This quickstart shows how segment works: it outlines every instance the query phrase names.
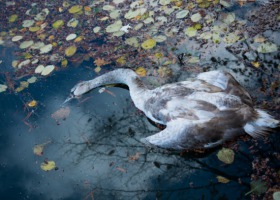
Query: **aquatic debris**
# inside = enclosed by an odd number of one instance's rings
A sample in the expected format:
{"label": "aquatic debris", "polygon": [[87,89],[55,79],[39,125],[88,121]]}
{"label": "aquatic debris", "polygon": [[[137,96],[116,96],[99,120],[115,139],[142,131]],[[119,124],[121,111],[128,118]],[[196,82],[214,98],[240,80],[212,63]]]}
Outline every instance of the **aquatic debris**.
{"label": "aquatic debris", "polygon": [[70,46],[65,49],[65,54],[67,57],[71,57],[72,56],[76,53],[77,49],[78,48],[74,45]]}
{"label": "aquatic debris", "polygon": [[156,41],[153,39],[149,39],[145,41],[141,44],[141,47],[144,49],[152,49],[155,45],[156,47]]}
{"label": "aquatic debris", "polygon": [[22,67],[27,65],[31,63],[31,61],[32,60],[29,59],[25,60],[19,63],[17,67],[19,68],[17,69],[21,69]]}
{"label": "aquatic debris", "polygon": [[62,20],[58,20],[56,21],[52,24],[52,27],[55,29],[57,29],[64,25],[64,21]]}
{"label": "aquatic debris", "polygon": [[203,17],[199,14],[201,13],[195,13],[197,14],[193,14],[191,17],[191,19],[193,22],[197,22]]}
{"label": "aquatic debris", "polygon": [[18,36],[14,36],[12,39],[13,42],[16,42],[22,39],[23,37],[24,36],[16,35]]}
{"label": "aquatic debris", "polygon": [[41,12],[37,14],[34,18],[36,21],[44,21],[49,13],[49,12],[48,8],[44,8]]}
{"label": "aquatic debris", "polygon": [[136,37],[130,37],[132,38],[127,38],[125,41],[125,43],[132,46],[136,48],[140,46],[139,45],[138,41]]}
{"label": "aquatic debris", "polygon": [[52,49],[52,44],[47,44],[49,45],[45,45],[40,48],[40,54],[42,54],[50,52]]}
{"label": "aquatic debris", "polygon": [[34,43],[34,41],[32,40],[28,40],[30,41],[25,41],[20,44],[19,48],[21,49],[25,49],[33,45]]}
{"label": "aquatic debris", "polygon": [[187,29],[186,27],[185,33],[187,36],[192,37],[196,36],[197,32],[197,30],[193,27],[188,27]]}
{"label": "aquatic debris", "polygon": [[29,27],[34,26],[32,25],[36,22],[33,20],[24,20],[22,24],[22,27]]}
{"label": "aquatic debris", "polygon": [[27,103],[28,107],[33,107],[37,106],[37,101],[35,100],[33,100]]}
{"label": "aquatic debris", "polygon": [[143,77],[147,75],[147,73],[146,69],[142,67],[138,67],[135,72],[141,77]]}
{"label": "aquatic debris", "polygon": [[94,28],[93,27],[93,32],[96,33],[98,33],[101,29],[102,28],[98,26]]}
{"label": "aquatic debris", "polygon": [[258,52],[261,53],[271,53],[277,51],[278,49],[277,45],[273,43],[269,42],[265,42],[261,44],[260,44],[257,49]]}
{"label": "aquatic debris", "polygon": [[226,183],[230,182],[230,180],[222,176],[218,176],[216,177],[218,181],[218,182],[222,183]]}
{"label": "aquatic debris", "polygon": [[129,24],[128,25],[122,26],[120,30],[125,32],[126,33],[130,32],[127,30],[130,28],[132,28]]}
{"label": "aquatic debris", "polygon": [[267,187],[266,183],[261,181],[262,180],[255,180],[257,181],[253,181],[250,183],[251,189],[251,190],[244,195],[246,196],[252,193],[259,195],[265,192],[266,192],[267,188]]}
{"label": "aquatic debris", "polygon": [[76,28],[79,22],[76,18],[74,18],[70,19],[67,23],[67,26],[70,27]]}
{"label": "aquatic debris", "polygon": [[39,26],[35,26],[33,27],[29,27],[29,31],[32,32],[36,32],[40,30],[42,28]]}
{"label": "aquatic debris", "polygon": [[160,0],[159,3],[164,6],[170,4],[171,2],[171,0]]}
{"label": "aquatic debris", "polygon": [[96,60],[95,58],[94,64],[98,67],[100,67],[109,63],[103,59],[99,58],[97,58]]}
{"label": "aquatic debris", "polygon": [[42,156],[43,154],[44,147],[52,141],[47,141],[47,142],[40,144],[34,146],[33,149],[33,153],[38,156]]}
{"label": "aquatic debris", "polygon": [[32,83],[31,84],[36,82],[37,78],[34,76],[33,76],[27,80],[28,83]]}
{"label": "aquatic debris", "polygon": [[74,39],[78,36],[76,34],[72,33],[73,34],[69,34],[66,38],[66,41],[69,41]]}
{"label": "aquatic debris", "polygon": [[280,191],[277,191],[273,193],[273,200],[280,200]]}
{"label": "aquatic debris", "polygon": [[41,73],[41,75],[45,76],[48,75],[54,70],[55,66],[53,65],[47,65],[43,70]]}
{"label": "aquatic debris", "polygon": [[120,30],[122,26],[122,21],[121,20],[117,20],[116,22],[106,27],[106,31],[107,33],[111,33],[116,32]]}
{"label": "aquatic debris", "polygon": [[104,5],[102,9],[106,11],[111,11],[115,9],[115,6],[109,5]]}
{"label": "aquatic debris", "polygon": [[179,11],[176,15],[176,18],[179,19],[181,19],[187,16],[189,12],[188,10],[181,10],[183,11]]}
{"label": "aquatic debris", "polygon": [[18,15],[14,14],[10,16],[8,20],[11,24],[12,23],[14,22],[18,19]]}
{"label": "aquatic debris", "polygon": [[44,76],[48,75],[54,70],[55,66],[53,65],[48,65],[45,67],[42,65],[38,65],[36,69],[35,68],[35,73],[38,73]]}
{"label": "aquatic debris", "polygon": [[218,159],[226,164],[230,164],[233,163],[234,159],[234,155],[235,155],[233,150],[226,148],[222,148],[217,154]]}
{"label": "aquatic debris", "polygon": [[0,84],[0,92],[5,92],[6,91],[8,87],[6,85],[2,84]]}
{"label": "aquatic debris", "polygon": [[69,13],[73,14],[81,12],[83,8],[83,6],[79,5],[75,5],[71,7],[68,11]]}
{"label": "aquatic debris", "polygon": [[49,171],[56,168],[56,165],[54,161],[50,161],[46,160],[42,163],[41,162],[40,168],[41,166],[41,169],[45,171]]}
{"label": "aquatic debris", "polygon": [[51,113],[51,117],[57,121],[60,120],[64,120],[69,116],[70,112],[70,108],[68,107],[63,107],[59,109],[52,114]]}

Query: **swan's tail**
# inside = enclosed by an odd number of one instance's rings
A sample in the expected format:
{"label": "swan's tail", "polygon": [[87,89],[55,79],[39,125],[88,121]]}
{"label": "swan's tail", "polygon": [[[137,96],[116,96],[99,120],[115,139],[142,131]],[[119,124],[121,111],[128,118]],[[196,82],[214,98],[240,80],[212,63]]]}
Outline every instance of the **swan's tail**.
{"label": "swan's tail", "polygon": [[258,118],[245,124],[244,128],[245,132],[255,138],[261,137],[267,134],[272,128],[276,128],[279,127],[280,123],[279,121],[275,119],[270,115],[264,111],[260,109],[255,109],[257,113]]}

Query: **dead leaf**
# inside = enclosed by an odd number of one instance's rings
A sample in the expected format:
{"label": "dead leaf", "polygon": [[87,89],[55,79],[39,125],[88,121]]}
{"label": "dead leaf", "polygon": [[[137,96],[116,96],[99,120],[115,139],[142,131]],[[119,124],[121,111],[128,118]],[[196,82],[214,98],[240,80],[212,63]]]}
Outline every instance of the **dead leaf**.
{"label": "dead leaf", "polygon": [[133,156],[129,156],[129,160],[131,161],[135,161],[138,160],[141,154],[142,153],[138,152],[134,155]]}
{"label": "dead leaf", "polygon": [[54,161],[50,161],[46,160],[42,163],[41,162],[41,166],[40,166],[42,170],[47,171],[49,171],[56,168],[56,165]]}
{"label": "dead leaf", "polygon": [[69,116],[70,112],[70,108],[68,107],[64,107],[62,108],[61,108],[52,114],[51,117],[56,120],[63,120],[67,118]]}
{"label": "dead leaf", "polygon": [[223,183],[228,183],[230,180],[222,176],[218,176],[216,177],[218,181],[218,182]]}
{"label": "dead leaf", "polygon": [[42,156],[43,154],[44,147],[52,141],[48,141],[42,144],[35,145],[33,148],[33,152],[35,155]]}
{"label": "dead leaf", "polygon": [[119,167],[116,168],[116,169],[124,173],[128,172],[127,171],[126,169]]}
{"label": "dead leaf", "polygon": [[94,64],[98,67],[100,67],[107,64],[109,63],[104,60],[100,58],[97,58],[94,62]]}

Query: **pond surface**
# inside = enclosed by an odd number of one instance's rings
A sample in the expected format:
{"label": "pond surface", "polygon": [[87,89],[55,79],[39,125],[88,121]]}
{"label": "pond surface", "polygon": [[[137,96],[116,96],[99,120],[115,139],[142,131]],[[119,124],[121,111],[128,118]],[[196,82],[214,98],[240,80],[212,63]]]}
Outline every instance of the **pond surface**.
{"label": "pond surface", "polygon": [[[154,16],[155,22],[145,24],[141,30],[131,29],[129,33],[104,31],[119,18],[106,19],[109,11],[105,1],[87,1],[83,14],[71,13],[67,9],[83,1],[69,1],[66,7],[61,1],[51,2],[34,1],[32,5],[12,1],[0,2],[0,5],[6,8],[0,21],[0,44],[5,43],[0,49],[0,87],[7,87],[5,92],[0,92],[0,199],[28,199],[33,200],[66,199],[70,200],[117,199],[131,200],[138,199],[165,199],[176,200],[185,199],[200,200],[271,199],[274,192],[280,191],[280,162],[279,129],[273,131],[267,138],[256,140],[246,136],[209,151],[174,152],[161,149],[151,149],[141,143],[140,139],[157,132],[163,127],[158,127],[150,122],[143,113],[135,108],[126,88],[118,87],[98,88],[78,99],[62,104],[73,86],[80,81],[92,79],[117,67],[129,67],[137,71],[141,67],[144,82],[149,83],[153,87],[178,80],[183,80],[199,72],[217,69],[229,71],[250,93],[255,100],[257,106],[268,110],[279,119],[280,108],[279,89],[280,68],[279,57],[279,17],[275,21],[269,19],[279,8],[276,2],[266,6],[267,1],[258,1],[240,6],[242,1],[226,8],[222,6],[216,1],[193,1],[183,2],[180,9],[176,8],[172,14],[168,14],[170,7],[156,3],[174,3],[178,1],[151,1],[150,5],[141,4],[135,5],[148,10],[140,19],[123,19],[130,5],[121,0],[114,0],[113,6],[123,10],[118,17],[133,27],[138,26],[138,20],[144,21]],[[29,32],[21,26],[24,20],[36,17],[45,6],[51,11],[44,21],[48,22],[44,33],[53,46],[51,53],[41,54],[38,49],[18,49],[19,41],[12,44],[11,40],[15,34],[21,34],[28,39],[42,40],[36,32]],[[63,17],[66,22],[74,17],[80,20],[78,28],[63,26],[55,31],[51,24]],[[217,154],[224,148],[234,151],[234,161],[228,165],[218,159]],[[47,76],[35,72],[39,64],[55,64],[55,69]],[[79,42],[62,42],[71,31],[84,36],[91,36]],[[153,49],[141,49],[141,44],[151,37],[161,40],[165,37],[166,41],[157,42]],[[180,18],[176,18],[178,11],[189,8],[191,12],[183,24]],[[71,43],[77,46],[77,53],[72,57],[65,56],[65,50]],[[20,20],[11,22],[14,11],[23,13],[30,8],[31,15],[16,16]],[[201,20],[202,29],[187,31],[189,26],[195,26],[195,20]],[[18,64],[30,58],[33,62],[36,58],[40,61],[19,67]],[[124,43],[135,36],[139,41],[138,45]],[[87,32],[97,27],[101,28],[101,32]],[[67,67],[61,63],[65,57],[69,60]],[[155,11],[156,15],[147,16],[148,11]],[[32,76],[38,77],[35,83],[29,80]],[[17,66],[12,67],[13,60],[18,60]],[[56,164],[48,170],[43,166],[50,167],[50,163]],[[169,23],[161,23],[165,16]],[[196,19],[198,11],[202,19]],[[28,87],[22,87],[29,79]],[[49,60],[55,57],[54,61]]]}

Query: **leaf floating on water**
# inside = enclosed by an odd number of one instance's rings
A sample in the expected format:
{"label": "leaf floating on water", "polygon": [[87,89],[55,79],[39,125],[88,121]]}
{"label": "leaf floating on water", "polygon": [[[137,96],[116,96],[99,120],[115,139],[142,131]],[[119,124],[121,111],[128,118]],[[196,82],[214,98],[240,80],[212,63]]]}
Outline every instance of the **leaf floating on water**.
{"label": "leaf floating on water", "polygon": [[50,74],[55,68],[55,66],[53,65],[49,65],[45,67],[41,73],[41,75],[45,76]]}
{"label": "leaf floating on water", "polygon": [[42,156],[43,154],[44,147],[52,141],[47,141],[49,142],[46,142],[42,144],[35,145],[33,148],[33,152],[35,155]]}
{"label": "leaf floating on water", "polygon": [[81,11],[82,11],[83,7],[84,6],[79,5],[75,5],[71,7],[68,11],[68,12],[72,14],[77,13]]}
{"label": "leaf floating on water", "polygon": [[197,33],[197,29],[196,29],[193,27],[189,27],[185,30],[185,34],[189,36],[190,37],[194,37]]}
{"label": "leaf floating on water", "polygon": [[13,43],[14,42],[21,40],[23,37],[23,36],[17,35],[18,36],[14,36],[12,39]]}
{"label": "leaf floating on water", "polygon": [[29,47],[34,44],[33,40],[28,40],[30,41],[25,41],[20,44],[20,49],[25,49]]}
{"label": "leaf floating on water", "polygon": [[22,27],[30,27],[36,22],[33,20],[24,20],[22,24]]}
{"label": "leaf floating on water", "polygon": [[6,91],[8,87],[6,85],[0,84],[0,92],[2,92]]}
{"label": "leaf floating on water", "polygon": [[29,83],[35,83],[37,79],[35,76],[33,76],[26,81]]}
{"label": "leaf floating on water", "polygon": [[49,45],[45,45],[40,48],[40,54],[44,54],[50,52],[52,49],[53,45],[51,44],[47,44]]}
{"label": "leaf floating on water", "polygon": [[143,77],[147,75],[146,69],[142,67],[138,67],[135,72],[140,76]]}
{"label": "leaf floating on water", "polygon": [[37,101],[35,100],[31,100],[33,101],[28,102],[27,106],[28,104],[28,107],[33,107],[37,106]]}
{"label": "leaf floating on water", "polygon": [[277,191],[273,193],[273,200],[280,200],[280,191]]}
{"label": "leaf floating on water", "polygon": [[65,54],[67,57],[71,57],[72,56],[76,53],[77,47],[74,45],[70,46],[69,47],[65,49]]}
{"label": "leaf floating on water", "polygon": [[191,17],[191,19],[193,22],[197,22],[203,17],[199,14],[201,13],[195,13],[197,14],[193,14]]}
{"label": "leaf floating on water", "polygon": [[56,21],[52,24],[52,27],[55,29],[57,29],[64,25],[64,21],[62,20],[58,20]]}
{"label": "leaf floating on water", "polygon": [[130,37],[132,38],[127,38],[125,41],[125,43],[132,46],[136,48],[140,46],[139,45],[138,41],[136,37]]}
{"label": "leaf floating on water", "polygon": [[97,58],[94,62],[94,64],[98,67],[100,67],[107,64],[109,63],[104,60],[100,58]]}
{"label": "leaf floating on water", "polygon": [[251,187],[251,190],[244,195],[246,196],[252,193],[259,195],[265,192],[266,192],[267,188],[266,183],[265,183],[260,180],[256,180],[258,181],[253,181],[250,183]]}
{"label": "leaf floating on water", "polygon": [[54,161],[46,161],[40,164],[42,165],[40,166],[42,170],[47,171],[49,171],[56,168],[56,165]]}
{"label": "leaf floating on water", "polygon": [[226,148],[222,148],[217,154],[218,159],[226,164],[230,164],[233,163],[235,154],[233,150]]}
{"label": "leaf floating on water", "polygon": [[257,49],[258,52],[261,53],[271,53],[277,51],[278,49],[277,45],[273,43],[269,42],[265,42],[261,44]]}
{"label": "leaf floating on water", "polygon": [[156,41],[153,39],[149,39],[145,41],[141,44],[141,47],[144,49],[152,49],[155,45],[156,47]]}
{"label": "leaf floating on water", "polygon": [[179,19],[183,18],[187,16],[189,12],[188,10],[181,10],[183,11],[179,11],[176,15],[176,18]]}
{"label": "leaf floating on water", "polygon": [[122,22],[123,21],[119,20],[114,23],[106,27],[106,31],[107,33],[111,33],[119,31],[122,27]]}
{"label": "leaf floating on water", "polygon": [[62,108],[61,108],[52,114],[51,117],[56,120],[63,120],[67,118],[69,116],[70,112],[70,108],[68,107],[64,107]]}
{"label": "leaf floating on water", "polygon": [[72,33],[70,34],[66,37],[66,41],[69,41],[74,39],[78,36],[76,34]]}
{"label": "leaf floating on water", "polygon": [[171,3],[171,0],[161,0],[158,2],[162,5],[167,5]]}
{"label": "leaf floating on water", "polygon": [[18,15],[14,14],[10,16],[8,20],[9,20],[10,24],[11,23],[15,22],[18,18]]}
{"label": "leaf floating on water", "polygon": [[226,183],[230,182],[230,180],[222,176],[218,176],[216,177],[218,181],[218,182],[222,183]]}

